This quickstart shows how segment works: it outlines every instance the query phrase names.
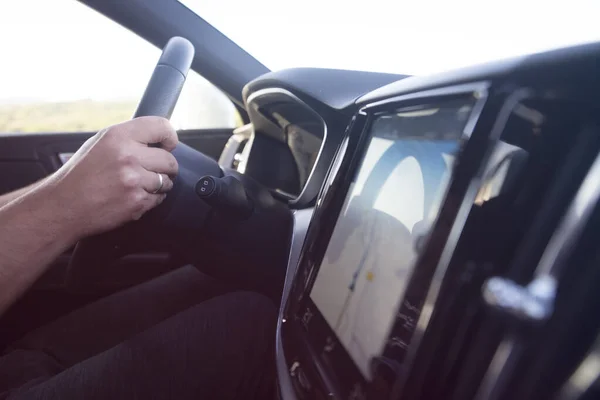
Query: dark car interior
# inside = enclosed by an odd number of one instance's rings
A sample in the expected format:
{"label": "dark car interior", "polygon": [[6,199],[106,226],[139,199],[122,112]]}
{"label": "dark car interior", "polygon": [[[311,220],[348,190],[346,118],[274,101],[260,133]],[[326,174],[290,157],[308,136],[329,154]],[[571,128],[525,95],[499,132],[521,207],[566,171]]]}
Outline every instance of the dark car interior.
{"label": "dark car interior", "polygon": [[[235,129],[204,129],[185,132],[175,152],[181,170],[166,201],[139,221],[102,235],[84,239],[54,262],[46,274],[0,319],[0,348],[29,331],[90,302],[188,264],[233,286],[262,292],[279,305],[276,350],[278,393],[280,399],[593,399],[599,395],[600,310],[598,252],[600,181],[600,44],[593,43],[505,60],[430,76],[413,76],[302,67],[273,72],[176,0],[80,1],[164,50],[134,115],[171,116],[189,69],[197,72],[225,93],[240,113],[245,126]],[[40,180],[60,168],[64,156],[75,152],[94,132],[52,132],[32,134],[0,134],[0,195]]]}

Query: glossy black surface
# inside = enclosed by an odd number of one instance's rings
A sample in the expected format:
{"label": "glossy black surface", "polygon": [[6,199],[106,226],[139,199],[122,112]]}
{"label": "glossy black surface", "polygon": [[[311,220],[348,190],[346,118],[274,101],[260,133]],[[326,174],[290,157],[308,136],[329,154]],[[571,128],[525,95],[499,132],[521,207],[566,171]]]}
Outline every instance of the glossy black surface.
{"label": "glossy black surface", "polygon": [[[369,382],[362,376],[337,338],[333,333],[312,301],[305,295],[313,283],[320,263],[350,183],[362,158],[366,142],[369,138],[369,126],[374,116],[403,107],[421,104],[436,104],[463,98],[468,103],[471,97],[477,104],[472,112],[470,121],[465,128],[464,140],[441,213],[432,230],[436,234],[427,241],[414,269],[421,272],[413,275],[405,303],[418,312],[427,288],[427,270],[430,275],[433,268],[422,268],[436,264],[431,260],[439,255],[461,202],[451,200],[462,198],[470,178],[477,170],[479,160],[487,143],[487,129],[479,129],[475,122],[482,111],[487,95],[486,86],[482,84],[449,89],[427,97],[395,101],[368,108],[357,115],[347,137],[348,143],[344,154],[338,154],[340,164],[338,173],[330,173],[319,201],[300,263],[290,301],[286,309],[286,323],[283,331],[284,347],[293,354],[286,354],[289,363],[297,362],[307,368],[313,361],[301,359],[312,352],[316,355],[317,365],[321,367],[322,374],[314,374],[312,379],[319,379],[329,384],[328,389],[341,398],[346,398],[350,393],[382,396],[389,395],[394,382],[401,371],[396,368],[376,368],[373,382]],[[405,348],[398,352],[396,337],[392,339],[384,355],[396,365],[401,365]],[[404,330],[405,320],[399,318],[396,323],[399,330]],[[296,343],[292,345],[286,339],[292,341],[295,336]],[[411,338],[405,339],[407,345]]]}
{"label": "glossy black surface", "polygon": [[[547,99],[533,91],[526,91],[509,107],[509,116],[503,124],[499,139],[493,146],[493,152],[486,162],[482,179],[474,184],[476,194],[468,208],[466,220],[444,274],[439,293],[429,305],[435,312],[427,327],[419,351],[415,351],[402,394],[414,399],[471,398],[476,391],[503,333],[502,324],[494,315],[487,315],[480,296],[482,283],[493,275],[506,276],[521,284],[528,281],[565,208],[598,150],[598,135],[584,128],[588,123],[591,109],[569,99]],[[429,384],[435,376],[436,385]]]}
{"label": "glossy black surface", "polygon": [[433,228],[452,177],[453,166],[470,135],[470,131],[465,134],[465,128],[473,114],[476,97],[467,95],[453,99],[445,99],[418,106],[404,107],[393,112],[374,113],[369,129],[369,139],[332,233],[311,290],[310,296],[367,380],[372,377],[372,356],[382,356],[388,366],[399,365],[404,341],[399,337],[413,326],[407,318],[395,326],[397,307],[398,300],[402,298],[410,276]]}

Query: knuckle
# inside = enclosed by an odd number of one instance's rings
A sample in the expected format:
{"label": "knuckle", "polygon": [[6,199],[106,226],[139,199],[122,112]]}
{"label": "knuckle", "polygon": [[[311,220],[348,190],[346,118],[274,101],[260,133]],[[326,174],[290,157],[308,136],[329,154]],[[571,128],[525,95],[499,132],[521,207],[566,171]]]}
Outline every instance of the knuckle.
{"label": "knuckle", "polygon": [[169,120],[165,118],[160,117],[156,117],[158,118],[158,120],[157,122],[161,124],[163,128],[164,129],[169,132],[173,132],[173,128]]}
{"label": "knuckle", "polygon": [[166,127],[169,122],[168,120],[162,117],[158,116],[144,116],[137,119],[141,120],[139,121],[148,125],[154,125],[155,129],[157,128],[164,129],[164,127]]}
{"label": "knuckle", "polygon": [[136,159],[134,155],[126,151],[122,150],[119,154],[118,157],[118,161],[120,165],[127,166],[131,166],[135,164],[136,163]]}
{"label": "knuckle", "polygon": [[141,116],[134,118],[129,122],[136,124],[141,124],[151,122],[155,119],[159,118],[161,117],[151,116]]}
{"label": "knuckle", "polygon": [[173,145],[176,145],[179,141],[178,135],[174,128],[169,123],[169,127],[170,133],[171,136],[173,141]]}
{"label": "knuckle", "polygon": [[139,192],[135,194],[134,199],[135,203],[135,207],[138,209],[143,209],[144,203],[146,196],[144,193],[140,192]]}
{"label": "knuckle", "polygon": [[146,197],[142,191],[133,191],[129,196],[129,198],[130,208],[132,212],[139,212],[143,210],[144,208],[144,202]]}
{"label": "knuckle", "polygon": [[164,121],[163,119],[163,125],[165,141],[165,147],[170,151],[174,149],[178,142],[179,142],[177,133],[171,124],[170,121],[165,119]]}
{"label": "knuckle", "polygon": [[122,171],[120,177],[120,181],[123,186],[127,189],[135,189],[140,185],[141,181],[140,176],[136,172],[131,169],[127,168]]}
{"label": "knuckle", "polygon": [[159,116],[147,116],[145,117],[141,117],[147,120],[149,122],[157,124],[161,124],[168,120],[166,118]]}
{"label": "knuckle", "polygon": [[166,151],[170,152],[174,150],[176,148],[177,144],[178,143],[174,141],[172,142],[165,141],[167,142],[164,142],[163,147]]}

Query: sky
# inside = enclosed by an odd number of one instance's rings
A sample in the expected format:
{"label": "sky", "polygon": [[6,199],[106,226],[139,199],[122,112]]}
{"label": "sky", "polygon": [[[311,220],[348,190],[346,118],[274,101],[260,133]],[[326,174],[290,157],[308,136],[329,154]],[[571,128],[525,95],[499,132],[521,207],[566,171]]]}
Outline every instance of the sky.
{"label": "sky", "polygon": [[[301,66],[367,70],[421,75],[500,58],[578,43],[600,40],[600,28],[596,20],[600,12],[600,0],[543,1],[509,0],[490,2],[479,0],[434,1],[374,0],[364,1],[338,0],[185,0],[183,2],[272,70]],[[0,45],[4,56],[0,68],[0,102],[7,99],[40,99],[49,100],[129,98],[140,97],[159,55],[159,50],[120,26],[73,0],[1,0],[0,5]]]}
{"label": "sky", "polygon": [[300,1],[278,0],[182,0],[185,4],[271,69],[279,69],[297,66],[324,67],[413,74],[421,75],[501,58],[579,43],[600,40],[600,27],[598,23],[600,12],[600,0],[501,0],[496,1],[468,0],[407,1],[403,0],[306,0]]}
{"label": "sky", "polygon": [[4,59],[0,65],[0,99],[68,100],[86,98],[100,99],[121,98],[140,98],[160,54],[157,48],[84,5],[72,0],[0,0],[0,45]]}

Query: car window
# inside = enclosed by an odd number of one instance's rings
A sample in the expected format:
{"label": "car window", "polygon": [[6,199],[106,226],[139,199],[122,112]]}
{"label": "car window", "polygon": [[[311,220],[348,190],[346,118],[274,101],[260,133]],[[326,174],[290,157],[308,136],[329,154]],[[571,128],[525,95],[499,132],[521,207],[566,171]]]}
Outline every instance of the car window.
{"label": "car window", "polygon": [[[0,66],[0,132],[68,132],[93,131],[131,118],[160,54],[160,50],[137,35],[84,5],[72,0],[21,0],[0,3],[0,47],[3,51],[3,62]],[[178,129],[234,128],[242,123],[236,109],[228,97],[197,73],[191,70],[172,118],[172,123]]]}

